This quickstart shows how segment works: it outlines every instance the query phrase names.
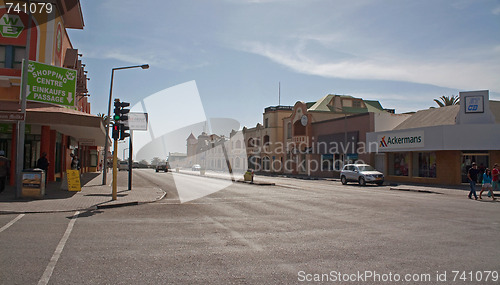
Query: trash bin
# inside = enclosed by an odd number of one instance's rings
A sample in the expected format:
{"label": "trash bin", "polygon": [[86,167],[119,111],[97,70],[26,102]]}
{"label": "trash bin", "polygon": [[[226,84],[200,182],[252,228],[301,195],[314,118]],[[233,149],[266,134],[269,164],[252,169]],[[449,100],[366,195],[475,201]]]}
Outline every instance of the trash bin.
{"label": "trash bin", "polygon": [[45,194],[45,174],[44,170],[37,168],[33,169],[26,169],[22,171],[21,176],[22,181],[21,182],[22,186],[21,197],[43,198]]}
{"label": "trash bin", "polygon": [[250,169],[249,169],[245,172],[244,177],[244,181],[249,181],[253,182],[254,171]]}

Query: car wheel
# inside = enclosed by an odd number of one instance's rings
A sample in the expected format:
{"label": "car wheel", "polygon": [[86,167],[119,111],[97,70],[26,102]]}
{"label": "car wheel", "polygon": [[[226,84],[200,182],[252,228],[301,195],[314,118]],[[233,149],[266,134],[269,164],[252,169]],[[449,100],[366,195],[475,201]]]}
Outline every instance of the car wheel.
{"label": "car wheel", "polygon": [[347,180],[345,176],[342,176],[341,178],[341,182],[344,186],[345,185],[347,184]]}
{"label": "car wheel", "polygon": [[375,183],[379,186],[382,186],[383,185],[383,181]]}
{"label": "car wheel", "polygon": [[159,172],[159,170],[157,169],[154,171]]}
{"label": "car wheel", "polygon": [[364,186],[366,185],[366,181],[365,181],[364,177],[360,177],[359,180],[359,185]]}

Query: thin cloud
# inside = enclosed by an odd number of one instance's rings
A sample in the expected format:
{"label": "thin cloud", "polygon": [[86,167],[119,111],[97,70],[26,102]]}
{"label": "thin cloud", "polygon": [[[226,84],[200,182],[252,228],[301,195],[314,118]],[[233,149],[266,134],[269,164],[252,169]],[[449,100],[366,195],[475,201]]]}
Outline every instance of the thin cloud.
{"label": "thin cloud", "polygon": [[500,82],[497,75],[500,74],[500,66],[493,64],[484,64],[480,62],[450,61],[445,62],[433,61],[411,61],[396,57],[386,57],[382,59],[369,58],[365,59],[344,59],[340,61],[331,60],[323,62],[318,62],[306,54],[299,48],[281,48],[257,42],[248,42],[244,45],[243,50],[266,57],[295,71],[301,73],[333,78],[384,80],[403,81],[461,89],[481,89],[500,90]]}

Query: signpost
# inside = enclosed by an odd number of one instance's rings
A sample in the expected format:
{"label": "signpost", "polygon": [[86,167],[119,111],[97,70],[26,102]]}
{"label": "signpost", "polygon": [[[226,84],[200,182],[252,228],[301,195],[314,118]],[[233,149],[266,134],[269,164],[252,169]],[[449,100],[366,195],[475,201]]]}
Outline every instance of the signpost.
{"label": "signpost", "polygon": [[130,128],[129,147],[129,169],[128,186],[128,190],[132,190],[132,174],[133,158],[132,160],[133,152],[133,143],[132,145],[133,137],[133,131],[136,130],[147,131],[148,121],[148,113],[132,112],[128,114],[128,120],[124,122]]}
{"label": "signpost", "polygon": [[23,65],[23,68],[27,68],[28,77],[27,80],[27,95],[26,100],[31,101],[50,103],[65,106],[74,107],[76,102],[75,99],[77,74],[76,70],[59,67],[45,64],[30,60],[27,65]]}
{"label": "signpost", "polygon": [[67,177],[68,191],[81,191],[80,176],[79,170],[67,170]]}

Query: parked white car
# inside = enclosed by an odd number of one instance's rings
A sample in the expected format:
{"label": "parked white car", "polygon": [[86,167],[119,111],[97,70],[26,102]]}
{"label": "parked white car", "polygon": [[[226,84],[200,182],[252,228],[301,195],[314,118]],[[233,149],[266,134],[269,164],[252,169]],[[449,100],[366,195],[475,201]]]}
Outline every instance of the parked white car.
{"label": "parked white car", "polygon": [[201,166],[198,164],[196,164],[192,166],[192,171],[200,171],[201,170]]}
{"label": "parked white car", "polygon": [[340,178],[343,185],[346,185],[349,181],[358,182],[361,186],[365,186],[367,182],[368,183],[374,183],[378,185],[382,185],[384,181],[384,175],[371,166],[366,164],[346,164],[340,174]]}

